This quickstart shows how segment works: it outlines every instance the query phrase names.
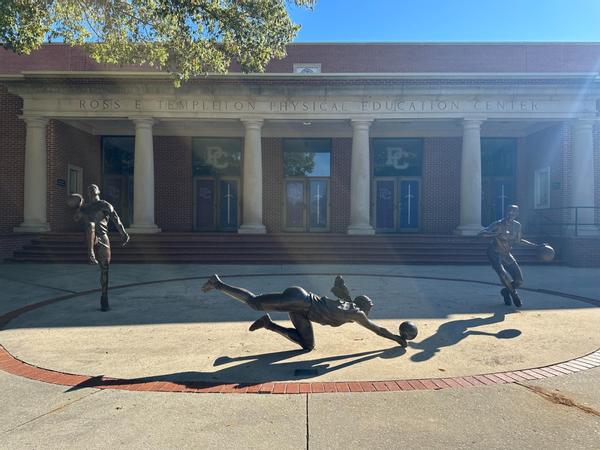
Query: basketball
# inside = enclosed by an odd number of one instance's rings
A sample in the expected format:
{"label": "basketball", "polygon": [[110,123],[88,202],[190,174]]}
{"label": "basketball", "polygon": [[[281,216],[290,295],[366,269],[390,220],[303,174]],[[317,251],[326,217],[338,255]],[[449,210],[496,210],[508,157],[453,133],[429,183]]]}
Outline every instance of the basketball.
{"label": "basketball", "polygon": [[540,261],[549,262],[553,260],[555,256],[555,252],[553,248],[547,244],[543,244],[543,246],[539,247],[538,250],[537,256]]}
{"label": "basketball", "polygon": [[413,322],[407,321],[400,323],[399,332],[400,336],[407,340],[413,340],[418,334],[418,330],[416,326]]}
{"label": "basketball", "polygon": [[83,198],[80,194],[74,193],[75,194],[70,194],[67,199],[66,203],[69,208],[79,208],[82,206],[83,202]]}

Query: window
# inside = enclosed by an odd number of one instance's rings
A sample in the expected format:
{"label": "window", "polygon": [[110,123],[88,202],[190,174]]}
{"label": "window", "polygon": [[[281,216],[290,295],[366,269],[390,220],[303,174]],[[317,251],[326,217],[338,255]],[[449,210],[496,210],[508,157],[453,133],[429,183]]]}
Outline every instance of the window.
{"label": "window", "polygon": [[481,153],[482,177],[506,177],[515,175],[517,143],[516,139],[510,138],[481,138]]}
{"label": "window", "polygon": [[68,167],[68,195],[75,193],[83,194],[83,168],[69,164]]}
{"label": "window", "polygon": [[331,139],[284,139],[283,144],[284,177],[330,177],[330,157]]}
{"label": "window", "polygon": [[374,176],[421,176],[422,166],[422,139],[403,138],[399,139],[378,138],[373,140],[373,172]]}
{"label": "window", "polygon": [[536,170],[534,176],[534,208],[537,209],[550,208],[550,167],[546,167],[541,169]]}
{"label": "window", "polygon": [[294,64],[293,67],[293,72],[299,74],[308,74],[321,73],[321,64],[319,63],[302,63],[300,64]]}
{"label": "window", "polygon": [[241,172],[242,141],[237,138],[194,138],[192,142],[192,150],[193,172],[193,176],[239,176]]}

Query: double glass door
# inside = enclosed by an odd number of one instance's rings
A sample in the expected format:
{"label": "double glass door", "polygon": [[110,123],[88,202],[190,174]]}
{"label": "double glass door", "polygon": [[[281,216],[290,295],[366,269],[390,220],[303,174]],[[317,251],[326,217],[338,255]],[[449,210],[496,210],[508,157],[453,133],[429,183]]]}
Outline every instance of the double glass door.
{"label": "double glass door", "polygon": [[374,190],[375,200],[374,205],[375,227],[377,232],[414,232],[419,231],[420,225],[420,178],[396,177],[376,177],[374,180]]}
{"label": "double glass door", "polygon": [[285,180],[285,215],[285,230],[290,231],[329,231],[329,179],[321,178],[289,178]]}
{"label": "double glass door", "polygon": [[194,223],[196,231],[236,231],[238,228],[240,203],[239,198],[239,178],[231,177],[196,177],[194,180],[194,192],[195,202]]}

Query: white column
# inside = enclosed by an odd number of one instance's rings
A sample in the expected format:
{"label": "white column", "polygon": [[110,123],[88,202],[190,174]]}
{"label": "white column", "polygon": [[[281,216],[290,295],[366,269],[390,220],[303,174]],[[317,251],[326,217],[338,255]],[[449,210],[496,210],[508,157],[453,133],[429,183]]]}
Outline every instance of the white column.
{"label": "white column", "polygon": [[346,233],[365,235],[374,234],[374,230],[370,223],[370,169],[369,146],[369,130],[372,120],[352,120],[353,134],[351,165],[351,202],[350,206],[351,218],[351,222]]}
{"label": "white column", "polygon": [[128,230],[132,233],[155,233],[160,231],[154,221],[154,164],[152,127],[154,122],[153,118],[132,118],[135,125],[135,137],[133,203],[133,222]]}
{"label": "white column", "polygon": [[245,128],[245,132],[243,162],[243,213],[242,224],[238,231],[239,233],[256,234],[262,234],[266,233],[266,229],[262,222],[263,210],[262,187],[263,183],[262,166],[261,129],[263,123],[263,119],[242,119]]}
{"label": "white column", "polygon": [[[590,120],[580,119],[574,121],[572,125],[573,138],[572,141],[572,183],[569,202],[569,206],[594,207],[594,160],[593,137],[593,129],[594,121]],[[582,209],[578,211],[578,223],[588,224],[590,225],[579,225],[577,228],[578,235],[598,235],[598,228],[592,224],[594,223],[594,211]]]}
{"label": "white column", "polygon": [[46,130],[48,119],[44,117],[22,117],[26,124],[25,162],[24,175],[24,218],[21,226],[13,228],[15,232],[46,232],[50,229],[47,220],[47,187],[48,183],[47,170]]}
{"label": "white column", "polygon": [[481,134],[480,132],[482,120],[463,119],[463,136],[461,162],[460,197],[460,223],[454,233],[464,235],[475,235],[482,229],[481,220],[481,192],[482,188],[481,167]]}

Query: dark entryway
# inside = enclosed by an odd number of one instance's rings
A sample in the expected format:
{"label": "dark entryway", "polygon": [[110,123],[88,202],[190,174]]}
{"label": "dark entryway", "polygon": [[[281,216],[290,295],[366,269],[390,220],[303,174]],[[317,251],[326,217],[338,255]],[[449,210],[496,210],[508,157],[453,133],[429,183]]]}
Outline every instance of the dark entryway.
{"label": "dark entryway", "polygon": [[194,182],[194,230],[199,231],[236,231],[239,226],[239,213],[241,206],[241,198],[240,194],[242,158],[242,140],[235,138],[193,138],[192,143],[192,154]]}
{"label": "dark entryway", "polygon": [[503,217],[506,206],[516,202],[515,189],[516,159],[517,141],[512,138],[482,138],[481,143],[482,177],[482,224],[486,226]]}
{"label": "dark entryway", "polygon": [[373,155],[373,199],[372,206],[374,218],[374,225],[377,232],[387,233],[404,232],[415,232],[420,230],[421,202],[422,143],[422,139],[404,138],[377,138],[372,141]]}

